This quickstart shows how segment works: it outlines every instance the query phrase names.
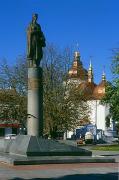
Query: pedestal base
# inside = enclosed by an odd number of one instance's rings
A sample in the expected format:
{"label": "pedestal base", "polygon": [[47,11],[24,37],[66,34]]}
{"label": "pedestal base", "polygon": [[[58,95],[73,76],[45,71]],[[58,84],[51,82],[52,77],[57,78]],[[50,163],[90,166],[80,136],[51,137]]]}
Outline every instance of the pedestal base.
{"label": "pedestal base", "polygon": [[81,148],[65,144],[59,142],[54,140],[45,139],[34,136],[26,135],[19,135],[10,146],[9,149],[9,153],[11,154],[27,156],[91,156],[92,154],[92,152]]}

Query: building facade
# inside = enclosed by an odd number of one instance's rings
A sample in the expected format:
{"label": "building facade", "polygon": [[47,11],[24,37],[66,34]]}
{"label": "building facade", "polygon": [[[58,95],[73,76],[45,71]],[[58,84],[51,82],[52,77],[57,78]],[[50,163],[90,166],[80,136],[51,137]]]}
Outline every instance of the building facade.
{"label": "building facade", "polygon": [[[89,117],[90,121],[90,125],[92,125],[92,127],[96,127],[96,134],[97,138],[102,138],[102,135],[106,135],[105,136],[109,134],[108,132],[109,128],[113,133],[114,130],[114,126],[111,124],[113,123],[111,120],[110,127],[106,127],[106,118],[109,114],[109,105],[103,104],[101,104],[101,100],[105,93],[106,84],[107,84],[105,73],[103,71],[100,83],[98,84],[95,83],[94,80],[93,68],[91,62],[90,63],[89,68],[87,71],[83,66],[81,59],[79,51],[74,53],[74,58],[73,63],[71,68],[68,72],[68,83],[73,83],[77,86],[78,90],[78,91],[82,91],[86,99],[90,110]],[[75,131],[69,131],[71,132],[67,132],[67,138],[71,138],[73,136],[74,132]],[[76,127],[75,133],[79,131],[77,131],[79,127]]]}

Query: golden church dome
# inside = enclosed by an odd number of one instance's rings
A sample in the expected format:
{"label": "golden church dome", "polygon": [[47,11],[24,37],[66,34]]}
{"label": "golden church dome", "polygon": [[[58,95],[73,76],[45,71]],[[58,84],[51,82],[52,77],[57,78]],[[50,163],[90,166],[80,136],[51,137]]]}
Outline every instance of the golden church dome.
{"label": "golden church dome", "polygon": [[90,82],[86,81],[87,82],[82,82],[77,88],[77,90],[81,92],[85,99],[90,100],[88,99],[92,99],[93,95],[92,97],[93,93],[94,89],[95,89],[96,85],[94,82]]}
{"label": "golden church dome", "polygon": [[77,78],[81,80],[86,80],[87,78],[87,70],[83,68],[82,61],[81,63],[80,57],[80,53],[76,51],[74,54],[74,60],[71,68],[68,73],[68,77],[71,78]]}
{"label": "golden church dome", "polygon": [[105,92],[105,88],[107,83],[106,78],[104,73],[103,73],[102,77],[102,81],[99,83],[100,84],[96,86],[94,90],[93,95],[94,99],[100,99],[104,96]]}

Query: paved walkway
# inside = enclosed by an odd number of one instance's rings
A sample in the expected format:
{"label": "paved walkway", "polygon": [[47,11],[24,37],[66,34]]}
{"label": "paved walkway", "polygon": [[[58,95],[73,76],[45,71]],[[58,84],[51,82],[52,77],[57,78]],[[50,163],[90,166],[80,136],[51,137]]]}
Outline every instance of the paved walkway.
{"label": "paved walkway", "polygon": [[31,180],[43,180],[81,180],[108,180],[119,180],[118,174],[119,170],[119,152],[117,151],[114,152],[110,151],[93,151],[93,156],[98,156],[102,155],[106,156],[113,157],[115,158],[117,163],[85,163],[65,164],[56,164],[38,165],[14,166],[6,164],[0,163],[0,180],[26,180],[24,179]]}
{"label": "paved walkway", "polygon": [[81,179],[86,180],[118,180],[118,163],[90,163],[70,164],[55,164],[41,165],[13,166],[0,163],[0,180],[19,180],[28,179],[33,180],[37,179],[41,180],[42,179],[47,180],[45,179],[53,180],[57,179],[58,180],[77,180]]}

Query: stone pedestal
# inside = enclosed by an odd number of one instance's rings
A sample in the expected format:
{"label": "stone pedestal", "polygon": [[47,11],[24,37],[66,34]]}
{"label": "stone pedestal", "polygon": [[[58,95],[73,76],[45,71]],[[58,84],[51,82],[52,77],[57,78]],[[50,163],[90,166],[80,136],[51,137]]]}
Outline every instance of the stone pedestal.
{"label": "stone pedestal", "polygon": [[42,72],[42,68],[38,67],[29,67],[28,70],[28,111],[27,130],[27,134],[29,135],[18,135],[17,138],[9,143],[8,141],[5,141],[4,148],[3,152],[8,153],[14,155],[30,157],[39,156],[39,158],[42,156],[89,156],[93,154],[89,151],[76,147],[58,142],[58,141],[46,139],[42,138],[43,132],[43,91]]}
{"label": "stone pedestal", "polygon": [[[9,153],[12,154],[20,155],[25,156],[91,156],[92,154],[92,152],[78,147],[62,143],[54,140],[44,139],[36,136],[24,135],[20,135],[11,143],[13,144],[7,144],[7,149],[9,149]],[[5,151],[3,152],[8,152],[5,148]]]}
{"label": "stone pedestal", "polygon": [[[43,132],[43,91],[42,72],[42,68],[38,67],[32,67],[28,68],[28,114],[27,127],[27,131],[28,135],[18,135],[16,139],[12,141],[5,141],[4,143],[3,152],[7,153],[14,155],[30,157],[39,156],[39,158],[42,156],[90,156],[92,153],[89,151],[73,146],[61,143],[57,141],[42,138]],[[36,162],[36,160],[33,161]]]}
{"label": "stone pedestal", "polygon": [[28,114],[27,125],[27,134],[33,136],[37,136],[41,137],[43,134],[43,91],[42,74],[42,68],[40,67],[33,67],[29,68],[28,69],[28,103],[27,110]]}

